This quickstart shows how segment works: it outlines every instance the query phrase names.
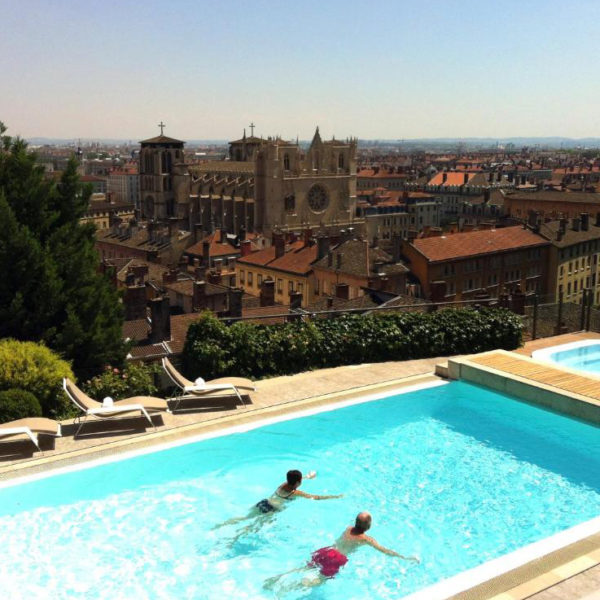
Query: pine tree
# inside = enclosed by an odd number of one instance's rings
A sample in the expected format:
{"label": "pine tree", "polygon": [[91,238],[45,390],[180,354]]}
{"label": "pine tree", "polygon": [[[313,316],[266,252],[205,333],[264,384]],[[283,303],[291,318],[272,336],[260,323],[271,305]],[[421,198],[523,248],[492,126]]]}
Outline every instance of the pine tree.
{"label": "pine tree", "polygon": [[71,160],[58,183],[48,179],[24,141],[5,136],[6,129],[0,122],[0,221],[3,225],[0,231],[0,297],[0,337],[13,337],[20,340],[42,341],[72,362],[75,373],[86,378],[98,373],[105,364],[119,364],[124,360],[125,348],[121,333],[123,314],[117,291],[99,270],[99,261],[94,246],[94,226],[81,224],[80,220],[88,205],[90,192],[80,184],[75,159]]}

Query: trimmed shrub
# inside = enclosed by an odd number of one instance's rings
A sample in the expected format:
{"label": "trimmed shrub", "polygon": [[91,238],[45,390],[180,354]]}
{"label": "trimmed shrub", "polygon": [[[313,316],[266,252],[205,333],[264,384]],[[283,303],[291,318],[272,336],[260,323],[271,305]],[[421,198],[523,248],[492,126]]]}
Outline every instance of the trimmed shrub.
{"label": "trimmed shrub", "polygon": [[331,319],[319,319],[305,322],[299,321],[273,325],[258,325],[247,322],[237,322],[229,327],[207,311],[189,328],[182,356],[182,370],[190,378],[201,376],[206,379],[223,376],[234,375],[258,378],[268,376],[291,374],[311,369],[390,360],[404,360],[478,352],[499,348],[510,350],[520,346],[522,338],[522,322],[519,316],[506,309],[448,309],[427,313],[418,312],[376,313],[365,315],[344,315]]}
{"label": "trimmed shrub", "polygon": [[17,388],[31,392],[40,403],[43,416],[60,419],[73,415],[73,409],[61,386],[63,377],[73,378],[73,374],[69,364],[44,345],[32,342],[23,342],[11,339],[2,339],[0,343],[0,390],[5,390]]}
{"label": "trimmed shrub", "polygon": [[158,365],[135,364],[131,363],[121,370],[107,366],[103,373],[82,384],[82,389],[91,397],[100,401],[105,397],[112,396],[115,400],[135,396],[148,396],[156,394],[157,388],[154,381],[154,375],[161,371]]}
{"label": "trimmed shrub", "polygon": [[31,393],[21,389],[12,389],[0,391],[0,423],[4,423],[22,418],[42,416],[42,409],[40,404],[36,397]]}

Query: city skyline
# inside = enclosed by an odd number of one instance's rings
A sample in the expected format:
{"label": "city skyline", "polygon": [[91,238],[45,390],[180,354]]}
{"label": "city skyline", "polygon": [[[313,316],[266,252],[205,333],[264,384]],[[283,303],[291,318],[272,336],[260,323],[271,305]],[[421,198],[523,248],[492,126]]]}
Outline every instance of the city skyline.
{"label": "city skyline", "polygon": [[180,139],[237,139],[254,121],[257,135],[309,139],[318,124],[324,138],[354,136],[364,139],[563,136],[575,138],[600,137],[600,124],[594,109],[598,86],[594,79],[595,22],[600,14],[598,3],[508,2],[485,5],[474,2],[380,2],[367,6],[357,2],[303,3],[301,7],[261,2],[247,4],[206,2],[147,3],[142,12],[134,2],[47,3],[33,0],[3,7],[3,35],[0,41],[0,68],[4,76],[0,115],[12,134],[27,137],[144,139],[156,135],[159,120],[168,123],[164,134]]}

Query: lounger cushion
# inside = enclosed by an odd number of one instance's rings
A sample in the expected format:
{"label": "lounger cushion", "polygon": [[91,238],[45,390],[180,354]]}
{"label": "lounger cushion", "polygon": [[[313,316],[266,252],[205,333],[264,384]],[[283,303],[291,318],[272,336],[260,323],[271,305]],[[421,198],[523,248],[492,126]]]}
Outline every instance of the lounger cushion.
{"label": "lounger cushion", "polygon": [[134,404],[140,404],[149,412],[167,411],[168,407],[166,400],[160,398],[148,396],[137,396],[119,400],[114,402],[114,406],[122,407]]}
{"label": "lounger cushion", "polygon": [[39,417],[40,418],[26,418],[17,420],[2,424],[0,424],[0,429],[4,428],[7,429],[19,427],[28,427],[32,432],[37,434],[58,435],[59,429],[59,423],[51,419]]}
{"label": "lounger cushion", "polygon": [[238,377],[222,377],[224,378],[213,379],[206,382],[207,385],[218,384],[233,384],[236,388],[245,390],[254,391],[255,389],[255,384],[250,380],[246,378]]}

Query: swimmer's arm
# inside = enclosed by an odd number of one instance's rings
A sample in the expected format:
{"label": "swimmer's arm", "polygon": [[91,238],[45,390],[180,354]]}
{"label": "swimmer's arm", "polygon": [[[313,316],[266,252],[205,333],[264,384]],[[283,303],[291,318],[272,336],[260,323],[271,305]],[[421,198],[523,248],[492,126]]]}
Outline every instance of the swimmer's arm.
{"label": "swimmer's arm", "polygon": [[420,563],[420,561],[417,557],[411,556],[405,556],[385,547],[380,544],[373,538],[369,536],[365,536],[365,541],[373,547],[379,551],[388,555],[415,562]]}
{"label": "swimmer's arm", "polygon": [[338,498],[342,497],[344,494],[332,495],[319,495],[306,493],[297,489],[294,491],[294,495],[299,496],[310,499],[319,500]]}

